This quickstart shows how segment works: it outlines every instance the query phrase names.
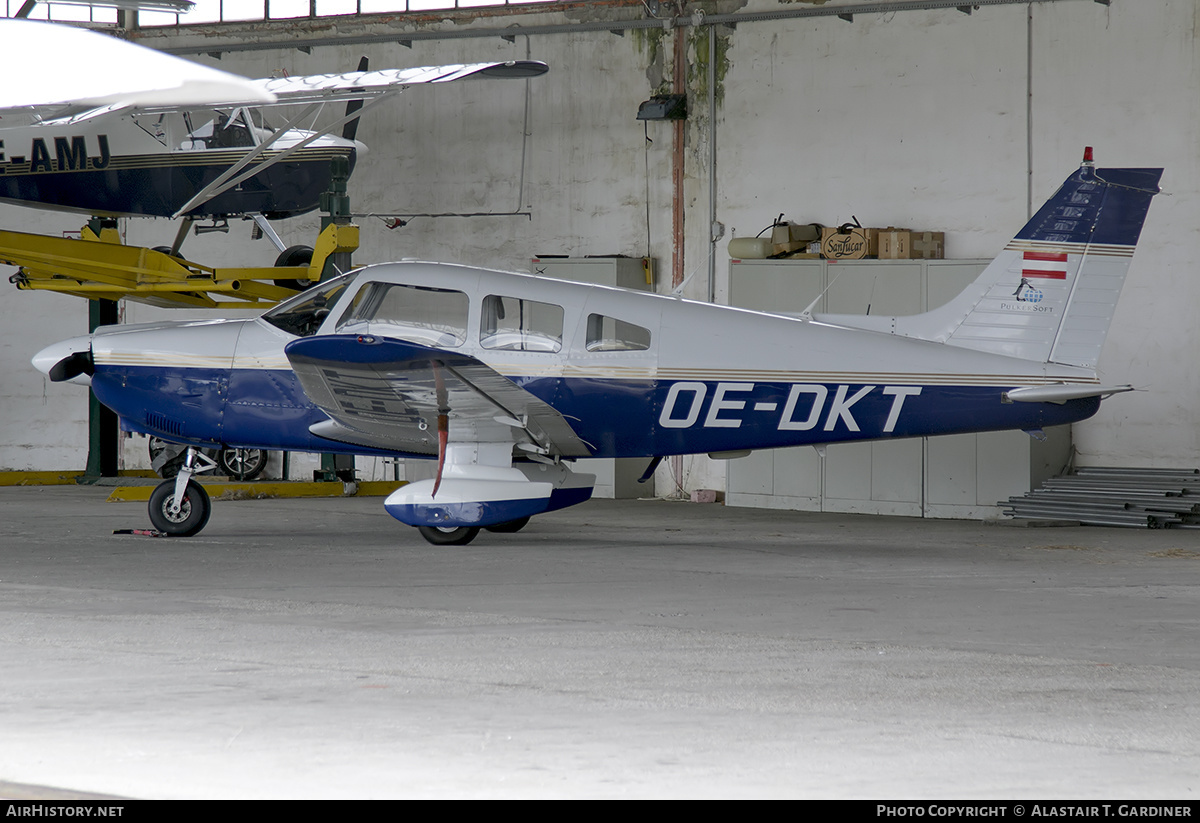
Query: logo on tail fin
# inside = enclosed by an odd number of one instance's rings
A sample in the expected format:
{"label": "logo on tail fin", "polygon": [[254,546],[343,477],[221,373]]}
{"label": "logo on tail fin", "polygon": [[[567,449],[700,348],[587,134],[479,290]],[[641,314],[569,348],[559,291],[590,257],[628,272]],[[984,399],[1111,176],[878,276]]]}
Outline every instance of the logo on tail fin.
{"label": "logo on tail fin", "polygon": [[1044,296],[1043,292],[1033,287],[1026,277],[1022,277],[1017,289],[1013,294],[1018,302],[1040,303]]}

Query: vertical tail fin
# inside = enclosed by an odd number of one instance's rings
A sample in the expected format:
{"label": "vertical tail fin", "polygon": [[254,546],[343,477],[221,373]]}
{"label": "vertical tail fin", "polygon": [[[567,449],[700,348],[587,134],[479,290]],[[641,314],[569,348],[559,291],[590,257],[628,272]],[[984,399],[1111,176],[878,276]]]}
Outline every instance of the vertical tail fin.
{"label": "vertical tail fin", "polygon": [[1095,368],[1152,196],[1157,193],[1162,169],[1094,169],[1088,149],[1083,163],[971,285],[949,303],[923,315],[895,318],[895,333],[1034,361]]}

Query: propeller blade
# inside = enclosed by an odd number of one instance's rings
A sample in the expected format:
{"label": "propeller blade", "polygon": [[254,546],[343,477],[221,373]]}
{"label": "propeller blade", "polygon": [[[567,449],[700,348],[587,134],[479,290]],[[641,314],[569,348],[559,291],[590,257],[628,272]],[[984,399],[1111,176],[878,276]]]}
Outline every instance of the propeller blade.
{"label": "propeller blade", "polygon": [[60,382],[67,381],[82,374],[86,374],[90,376],[94,374],[94,363],[90,349],[87,351],[74,353],[57,362],[50,370],[48,374],[52,382]]}
{"label": "propeller blade", "polygon": [[435,497],[441,483],[448,443],[448,414],[450,410],[448,406],[448,397],[441,371],[442,362],[435,360],[430,360],[435,381],[435,396],[438,407],[437,427],[438,443],[438,460],[435,481],[431,494],[431,498]]}
{"label": "propeller blade", "polygon": [[430,497],[435,498],[441,483],[448,441],[448,416],[445,414],[439,414],[437,419],[438,437],[438,460],[435,481]]}

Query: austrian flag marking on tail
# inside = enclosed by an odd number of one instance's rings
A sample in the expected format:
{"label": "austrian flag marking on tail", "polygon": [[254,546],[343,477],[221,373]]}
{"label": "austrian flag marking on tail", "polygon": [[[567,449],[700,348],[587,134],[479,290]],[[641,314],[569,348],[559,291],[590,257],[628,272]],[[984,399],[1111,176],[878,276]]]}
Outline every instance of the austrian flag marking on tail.
{"label": "austrian flag marking on tail", "polygon": [[1025,251],[1023,255],[1023,261],[1022,276],[1026,278],[1065,280],[1067,275],[1067,268],[1068,254],[1063,252]]}

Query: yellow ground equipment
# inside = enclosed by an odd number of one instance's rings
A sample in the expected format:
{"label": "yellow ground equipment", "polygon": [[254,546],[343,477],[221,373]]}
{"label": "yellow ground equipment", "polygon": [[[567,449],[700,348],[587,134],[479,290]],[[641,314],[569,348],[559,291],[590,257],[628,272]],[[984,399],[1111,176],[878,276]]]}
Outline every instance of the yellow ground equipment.
{"label": "yellow ground equipment", "polygon": [[10,279],[19,289],[52,291],[95,300],[117,300],[124,298],[162,307],[194,307],[198,308],[270,306],[296,293],[292,286],[320,281],[327,260],[332,254],[352,252],[358,248],[359,226],[345,223],[331,223],[318,235],[310,265],[245,268],[213,268],[149,248],[122,245],[116,228],[84,228],[81,239],[54,237],[0,230],[0,261],[20,268]]}

